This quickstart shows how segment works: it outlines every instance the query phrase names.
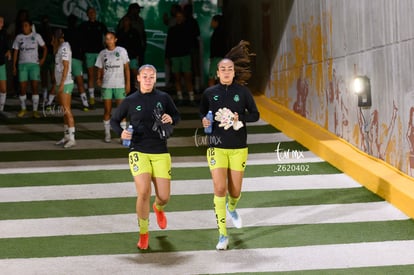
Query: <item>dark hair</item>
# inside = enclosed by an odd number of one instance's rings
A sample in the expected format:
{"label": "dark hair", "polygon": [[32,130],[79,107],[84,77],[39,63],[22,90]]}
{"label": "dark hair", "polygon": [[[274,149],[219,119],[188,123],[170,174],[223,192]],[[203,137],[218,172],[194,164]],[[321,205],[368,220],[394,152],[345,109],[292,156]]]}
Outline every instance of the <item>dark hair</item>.
{"label": "dark hair", "polygon": [[183,12],[187,18],[189,18],[193,16],[193,5],[191,4],[186,4],[183,9]]}
{"label": "dark hair", "polygon": [[242,40],[226,54],[224,59],[230,59],[234,64],[235,76],[235,80],[238,84],[242,85],[246,85],[251,76],[251,72],[250,67],[251,57],[256,55],[255,53],[251,53],[249,49],[250,42]]}
{"label": "dark hair", "polygon": [[54,30],[53,33],[53,37],[58,40],[64,37],[64,33],[62,29],[60,28],[58,28]]}
{"label": "dark hair", "polygon": [[219,23],[219,25],[221,25],[223,20],[223,16],[219,14],[215,15],[212,17],[212,21],[213,20]]}
{"label": "dark hair", "polygon": [[27,22],[31,27],[33,25],[33,21],[29,19],[23,19],[21,22],[21,23],[23,27],[23,23]]}
{"label": "dark hair", "polygon": [[110,34],[111,34],[116,38],[117,38],[117,34],[113,31],[107,31],[105,35]]}
{"label": "dark hair", "polygon": [[24,18],[29,18],[29,11],[26,9],[20,9],[17,13],[16,17],[16,21],[20,21],[21,17],[24,16],[26,17]]}
{"label": "dark hair", "polygon": [[47,15],[42,15],[41,18],[41,23],[48,23],[49,21],[49,16]]}
{"label": "dark hair", "polygon": [[128,7],[127,14],[129,14],[133,12],[134,11],[140,11],[143,7],[141,6],[137,3],[131,3]]}
{"label": "dark hair", "polygon": [[97,11],[96,10],[94,7],[90,6],[86,9],[86,13],[87,13],[91,10]]}
{"label": "dark hair", "polygon": [[70,14],[67,18],[68,22],[76,22],[78,20],[77,16],[73,15],[75,14]]}

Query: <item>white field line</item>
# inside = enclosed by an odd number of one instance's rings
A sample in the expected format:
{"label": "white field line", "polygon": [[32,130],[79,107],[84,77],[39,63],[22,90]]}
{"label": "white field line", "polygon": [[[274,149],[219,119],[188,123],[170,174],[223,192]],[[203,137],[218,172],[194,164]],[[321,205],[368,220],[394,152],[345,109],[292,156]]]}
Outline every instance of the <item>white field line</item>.
{"label": "white field line", "polygon": [[[27,167],[27,162],[17,162],[7,163],[1,166],[0,170],[0,174],[29,173],[56,172],[88,171],[109,170],[128,170],[129,168],[127,161],[127,149],[125,152],[125,158],[113,159],[72,160],[54,161],[41,161],[31,162],[31,166],[37,165],[34,167]],[[300,159],[297,155],[286,158],[279,156],[275,153],[267,153],[249,154],[247,164],[248,165],[275,164],[275,169],[276,171],[279,165],[289,163],[308,163],[325,162],[310,151],[301,152]],[[206,156],[191,156],[189,157],[172,157],[172,167],[189,167],[207,167]]]}
{"label": "white field line", "polygon": [[45,258],[17,259],[6,259],[0,260],[0,269],[5,274],[15,275],[36,274],[146,274],[150,275],[167,274],[173,275],[192,274],[208,274],[273,272],[339,269],[366,267],[379,267],[405,265],[414,265],[414,258],[411,253],[414,249],[414,240],[407,241],[393,241],[362,243],[322,245],[272,248],[244,249],[235,249],[230,246],[230,250],[218,252],[214,250],[200,251],[166,252],[126,254],[106,255],[80,256]]}
{"label": "white field line", "polygon": [[[135,186],[131,178],[130,182],[100,184],[62,185],[23,187],[0,188],[0,202],[44,201],[49,200],[88,199],[108,198],[131,197],[136,196]],[[318,175],[269,177],[253,178],[245,178],[243,181],[243,192],[256,191],[295,190],[328,189],[361,187],[361,185],[344,174],[334,174],[330,175]],[[171,183],[171,195],[213,194],[213,185],[211,179],[201,179],[199,180],[173,180]]]}
{"label": "white field line", "polygon": [[[6,125],[0,125],[0,133],[5,134],[22,134],[30,132],[42,133],[49,132],[63,132],[63,119],[61,124],[57,123],[43,124],[28,124]],[[95,122],[84,122],[76,123],[75,127],[77,131],[98,131],[100,130],[104,131],[104,127],[102,121]],[[198,129],[197,133],[202,134],[204,129],[201,126],[201,120],[181,120],[175,127],[179,129],[184,129],[193,128],[194,132]],[[269,125],[262,120],[254,123],[248,123],[247,127],[252,126],[252,127],[256,126]],[[103,115],[103,111],[98,113]]]}
{"label": "white field line", "polygon": [[[399,220],[408,220],[407,216],[387,202],[375,202],[371,203],[338,204],[277,207],[257,208],[241,208],[237,211],[242,218],[244,227],[304,224],[339,223]],[[8,238],[29,237],[95,234],[130,232],[137,232],[136,214],[119,214],[117,215],[107,215],[76,217],[7,220],[0,220],[0,238]],[[167,207],[168,230],[208,229],[217,228],[213,209],[207,210],[169,212]],[[150,231],[158,230],[155,215],[150,213]],[[229,220],[229,227],[233,226]]]}
{"label": "white field line", "polygon": [[[59,147],[55,145],[56,140],[44,140],[40,141],[10,142],[0,142],[0,151],[19,151],[42,150],[54,150],[58,149],[67,150],[62,147]],[[122,148],[119,137],[112,136],[112,143],[106,143],[103,141],[104,133],[102,130],[102,139],[85,139],[77,140],[76,147],[73,149],[86,149],[115,148]],[[184,137],[171,137],[168,141],[168,147],[184,147],[188,146],[201,147],[206,147],[207,143],[205,135],[200,133],[196,136]],[[270,133],[266,134],[252,134],[248,135],[247,140],[248,144],[269,143],[275,142],[275,151],[279,142],[289,141],[293,140],[280,133]]]}

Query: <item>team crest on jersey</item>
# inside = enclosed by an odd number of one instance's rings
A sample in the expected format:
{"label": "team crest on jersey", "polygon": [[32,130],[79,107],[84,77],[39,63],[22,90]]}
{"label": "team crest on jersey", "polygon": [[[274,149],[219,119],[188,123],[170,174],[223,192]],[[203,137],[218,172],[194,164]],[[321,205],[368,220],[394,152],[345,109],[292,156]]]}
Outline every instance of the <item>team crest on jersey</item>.
{"label": "team crest on jersey", "polygon": [[120,56],[119,52],[115,52],[115,56],[118,57]]}
{"label": "team crest on jersey", "polygon": [[163,108],[162,103],[158,101],[156,105],[156,108],[163,110]]}
{"label": "team crest on jersey", "polygon": [[218,101],[219,97],[219,95],[215,95],[214,97],[213,95],[213,100],[216,101]]}
{"label": "team crest on jersey", "polygon": [[139,111],[143,110],[142,109],[142,107],[143,106],[140,105],[136,106],[136,110]]}
{"label": "team crest on jersey", "polygon": [[236,94],[233,99],[235,102],[239,102],[240,100],[239,96],[240,95]]}

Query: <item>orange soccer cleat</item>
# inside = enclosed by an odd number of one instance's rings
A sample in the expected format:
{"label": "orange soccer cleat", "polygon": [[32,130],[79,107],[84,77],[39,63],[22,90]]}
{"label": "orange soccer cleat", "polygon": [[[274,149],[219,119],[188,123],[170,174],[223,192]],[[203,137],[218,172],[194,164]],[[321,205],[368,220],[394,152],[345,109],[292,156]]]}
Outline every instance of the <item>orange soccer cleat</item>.
{"label": "orange soccer cleat", "polygon": [[144,233],[146,234],[140,234],[139,240],[137,244],[137,247],[142,250],[144,250],[148,249],[149,243],[149,233]]}
{"label": "orange soccer cleat", "polygon": [[159,211],[156,207],[155,201],[153,204],[153,208],[155,215],[156,213],[157,222],[159,226],[161,229],[165,229],[167,226],[167,220],[164,211]]}

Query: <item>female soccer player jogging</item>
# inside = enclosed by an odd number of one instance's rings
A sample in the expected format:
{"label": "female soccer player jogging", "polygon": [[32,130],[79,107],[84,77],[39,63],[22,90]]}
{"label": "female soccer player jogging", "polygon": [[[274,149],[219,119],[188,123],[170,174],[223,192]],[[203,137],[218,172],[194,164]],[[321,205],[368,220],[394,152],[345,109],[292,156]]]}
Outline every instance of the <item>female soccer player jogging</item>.
{"label": "female soccer player jogging", "polygon": [[237,61],[231,59],[232,53],[237,52],[247,55],[246,61],[248,59],[248,52],[245,48],[247,44],[244,42],[233,48],[227,56],[218,63],[217,75],[219,83],[206,89],[202,96],[200,107],[200,116],[202,119],[203,128],[210,126],[210,121],[205,117],[210,109],[215,115],[213,123],[213,129],[209,139],[210,143],[207,152],[207,158],[214,186],[214,207],[219,233],[219,240],[216,246],[216,250],[227,250],[229,242],[226,225],[226,208],[236,228],[242,228],[242,223],[241,218],[236,211],[236,207],[241,195],[242,182],[248,154],[247,139],[246,122],[253,122],[259,120],[259,113],[253,98],[248,88],[238,83],[245,83],[246,79],[250,76],[250,71],[242,69],[239,75],[238,67],[234,65]]}
{"label": "female soccer player jogging", "polygon": [[[164,208],[170,198],[171,160],[170,154],[168,153],[166,140],[172,132],[172,127],[180,120],[180,116],[176,107],[173,102],[172,98],[166,93],[155,88],[156,78],[156,70],[154,66],[150,65],[144,65],[139,68],[137,79],[139,83],[139,90],[124,99],[111,118],[111,127],[123,139],[131,139],[131,143],[129,149],[129,164],[131,173],[134,179],[137,193],[136,211],[138,219],[139,231],[139,240],[136,246],[140,249],[147,249],[149,244],[149,235],[148,231],[151,191],[151,181],[155,189],[155,200],[152,207],[156,215],[158,225],[161,229],[165,229],[167,225],[167,220],[164,212]],[[120,123],[125,117],[134,128],[132,134],[120,127]]]}

